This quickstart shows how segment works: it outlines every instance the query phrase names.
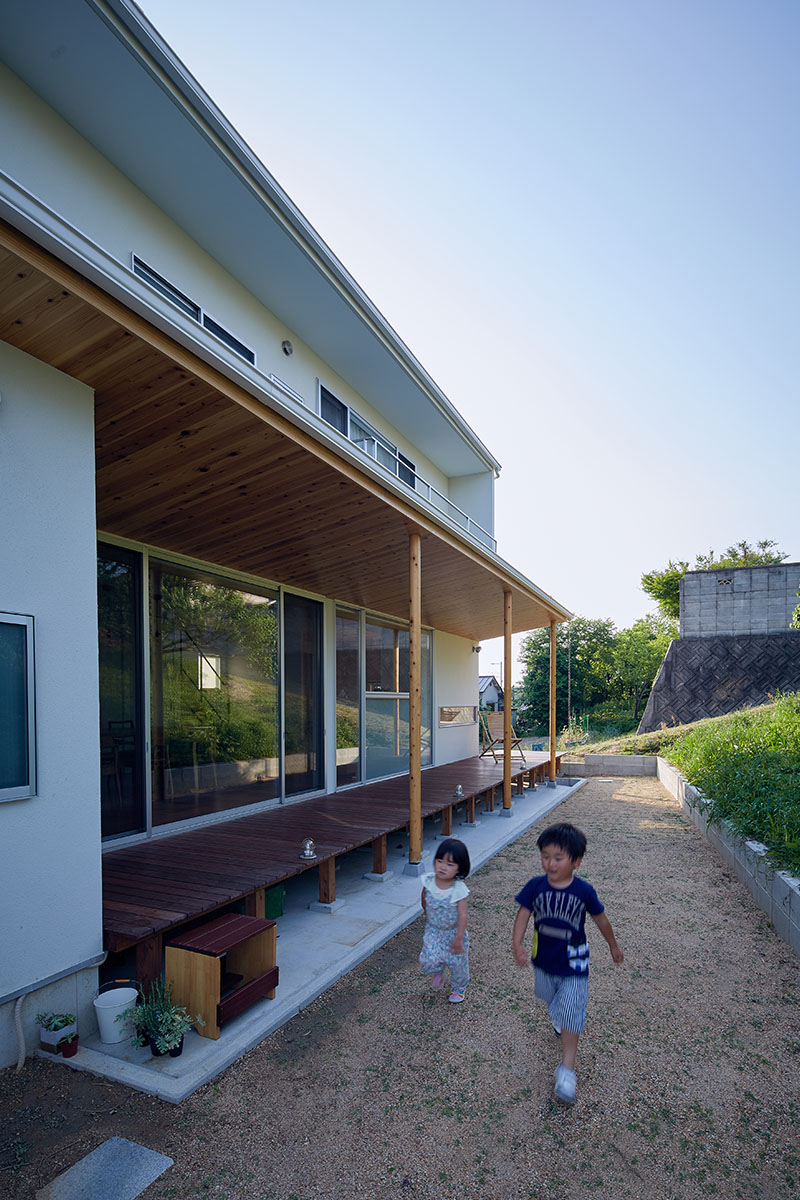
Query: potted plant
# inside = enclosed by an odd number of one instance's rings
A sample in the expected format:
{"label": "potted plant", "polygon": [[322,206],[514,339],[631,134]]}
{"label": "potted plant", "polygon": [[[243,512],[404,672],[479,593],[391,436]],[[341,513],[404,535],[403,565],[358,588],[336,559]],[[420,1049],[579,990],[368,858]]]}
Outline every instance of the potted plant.
{"label": "potted plant", "polygon": [[36,1017],[37,1023],[40,1027],[40,1047],[49,1053],[58,1054],[60,1040],[77,1033],[76,1015],[69,1013],[39,1012]]}
{"label": "potted plant", "polygon": [[79,1041],[78,1034],[75,1032],[63,1037],[59,1043],[59,1048],[63,1057],[68,1058],[72,1057],[77,1053]]}
{"label": "potted plant", "polygon": [[176,1058],[182,1051],[184,1034],[194,1025],[205,1025],[201,1015],[191,1016],[185,1007],[175,1004],[172,998],[172,984],[166,984],[159,979],[152,982],[146,994],[140,985],[138,1003],[117,1016],[116,1021],[130,1021],[134,1028],[133,1043],[140,1046],[149,1045],[153,1055],[160,1056],[168,1054]]}

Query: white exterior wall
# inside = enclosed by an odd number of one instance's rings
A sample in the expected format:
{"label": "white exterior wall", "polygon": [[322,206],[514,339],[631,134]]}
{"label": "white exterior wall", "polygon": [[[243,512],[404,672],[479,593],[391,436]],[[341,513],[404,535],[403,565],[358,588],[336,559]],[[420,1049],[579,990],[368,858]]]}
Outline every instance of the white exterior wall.
{"label": "white exterior wall", "polygon": [[494,476],[490,470],[476,474],[450,478],[448,497],[486,530],[490,533],[494,534]]}
{"label": "white exterior wall", "polygon": [[[0,998],[97,957],[102,950],[96,568],[93,392],[85,386],[0,341],[0,509],[3,515],[0,548],[0,610],[34,616],[38,793],[34,798],[0,803],[0,924],[3,940],[0,962]],[[24,1014],[29,1049],[32,1045],[36,1007],[77,1010],[80,989],[74,977],[25,1002]],[[0,1067],[16,1059],[12,1001],[0,1007]]]}
{"label": "white exterior wall", "polygon": [[[0,143],[4,148],[2,171],[31,196],[41,198],[59,219],[90,241],[81,248],[92,260],[143,297],[145,302],[226,361],[231,361],[246,374],[268,379],[271,372],[300,395],[310,413],[318,412],[317,380],[371,423],[415,463],[417,473],[448,497],[448,481],[444,473],[336,373],[187,234],[10,71],[0,63]],[[256,354],[255,369],[131,273],[133,253],[180,290]],[[280,346],[288,337],[295,352],[287,359]],[[469,514],[491,531],[492,523],[467,507]]]}
{"label": "white exterior wall", "polygon": [[478,723],[445,727],[439,726],[439,710],[444,705],[478,705],[478,655],[473,652],[471,641],[447,633],[437,632],[434,638],[434,709],[433,713],[434,763],[440,765],[479,754],[479,728]]}

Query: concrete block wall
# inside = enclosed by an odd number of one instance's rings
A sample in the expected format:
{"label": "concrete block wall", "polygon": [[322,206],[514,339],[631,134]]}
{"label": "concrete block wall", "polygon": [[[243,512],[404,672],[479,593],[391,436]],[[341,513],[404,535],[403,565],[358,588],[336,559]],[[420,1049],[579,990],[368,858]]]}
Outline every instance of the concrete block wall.
{"label": "concrete block wall", "polygon": [[684,811],[717,851],[736,876],[748,887],[755,902],[768,917],[776,932],[800,957],[800,879],[785,871],[778,870],[771,864],[766,848],[760,842],[743,840],[733,832],[727,822],[710,823],[705,816],[702,794],[685,780],[680,772],[660,756],[654,756],[658,778],[680,803]]}
{"label": "concrete block wall", "polygon": [[583,762],[562,762],[562,776],[573,777],[654,775],[680,803],[684,811],[738,878],[747,885],[756,904],[769,918],[778,936],[800,957],[800,879],[785,871],[777,870],[772,866],[765,847],[759,842],[743,840],[734,834],[727,822],[710,823],[705,815],[703,797],[697,789],[690,785],[678,770],[660,756],[587,754]]}
{"label": "concrete block wall", "polygon": [[794,610],[800,602],[797,591],[800,587],[800,563],[785,563],[779,565],[759,567],[687,572],[680,583],[680,638],[690,638],[777,633],[787,631]]}
{"label": "concrete block wall", "polygon": [[656,774],[656,758],[651,755],[630,755],[586,754],[583,762],[561,761],[561,776],[583,778],[597,776],[639,776]]}

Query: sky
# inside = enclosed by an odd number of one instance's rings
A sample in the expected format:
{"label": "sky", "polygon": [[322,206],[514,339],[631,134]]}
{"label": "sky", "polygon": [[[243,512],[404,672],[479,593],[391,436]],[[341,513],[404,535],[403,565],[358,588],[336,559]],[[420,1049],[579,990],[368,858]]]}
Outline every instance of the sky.
{"label": "sky", "polygon": [[[138,0],[146,15],[503,466],[496,487],[497,553],[573,613],[627,627],[654,607],[639,585],[643,572],[746,540],[773,539],[792,562],[800,560],[798,453],[800,442],[800,4],[792,0],[295,0]],[[499,675],[502,640],[484,643],[479,670]]]}

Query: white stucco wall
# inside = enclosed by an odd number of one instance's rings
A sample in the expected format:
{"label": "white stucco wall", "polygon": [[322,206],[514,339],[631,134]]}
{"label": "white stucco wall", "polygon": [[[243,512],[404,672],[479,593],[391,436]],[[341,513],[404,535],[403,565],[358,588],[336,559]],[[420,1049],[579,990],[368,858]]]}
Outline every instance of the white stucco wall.
{"label": "white stucco wall", "polygon": [[468,514],[489,533],[494,535],[494,478],[492,472],[485,471],[478,474],[456,477],[452,477],[449,482],[448,494],[450,499]]}
{"label": "white stucco wall", "polygon": [[441,706],[478,704],[478,655],[473,652],[471,641],[445,633],[437,632],[434,639],[434,761],[436,766],[476,755],[479,751],[478,724],[443,727],[439,725],[439,711]]}
{"label": "white stucco wall", "polygon": [[[101,900],[93,393],[89,388],[0,341],[0,610],[34,616],[38,795],[29,799],[0,803],[0,927],[3,933],[0,960],[0,998],[97,956],[102,949]],[[17,1057],[12,1025],[13,1002],[0,1006],[0,1066]],[[33,1023],[38,997],[26,1004],[26,1027]],[[75,980],[64,986],[66,1004],[75,1004]],[[48,993],[49,1006],[58,1005],[57,988]]]}

